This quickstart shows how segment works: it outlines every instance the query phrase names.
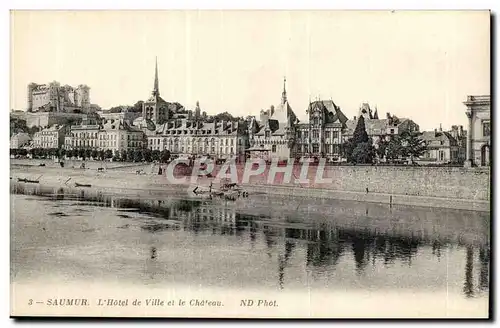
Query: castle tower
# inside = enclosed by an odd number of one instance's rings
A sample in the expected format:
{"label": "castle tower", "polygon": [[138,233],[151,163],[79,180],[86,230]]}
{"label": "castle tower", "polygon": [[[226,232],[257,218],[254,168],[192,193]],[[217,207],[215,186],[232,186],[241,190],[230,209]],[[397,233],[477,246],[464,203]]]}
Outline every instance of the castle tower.
{"label": "castle tower", "polygon": [[34,83],[30,83],[28,86],[27,97],[27,111],[32,111],[33,109],[33,94],[32,96],[33,90],[38,86]]}
{"label": "castle tower", "polygon": [[199,101],[196,102],[195,113],[195,120],[200,120],[201,116],[201,111],[199,103]]}

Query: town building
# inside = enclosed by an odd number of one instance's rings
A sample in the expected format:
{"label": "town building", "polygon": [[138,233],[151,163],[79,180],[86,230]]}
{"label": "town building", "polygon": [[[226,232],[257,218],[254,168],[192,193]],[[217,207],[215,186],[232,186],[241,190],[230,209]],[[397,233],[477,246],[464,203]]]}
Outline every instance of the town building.
{"label": "town building", "polygon": [[300,157],[305,156],[321,158],[325,158],[329,161],[341,161],[342,132],[346,127],[347,118],[338,106],[331,100],[318,100],[310,103],[307,110],[309,117],[309,123],[299,123],[296,127],[295,150],[295,156]]}
{"label": "town building", "polygon": [[173,154],[181,156],[203,155],[212,157],[216,159],[224,159],[233,158],[239,161],[243,161],[248,143],[247,127],[245,122],[237,121],[216,121],[211,123],[200,121],[185,119],[180,119],[170,120],[156,127],[153,134],[151,131],[147,135],[147,148],[154,150],[168,150]]}
{"label": "town building", "polygon": [[10,148],[13,149],[18,149],[28,144],[32,141],[32,139],[28,133],[20,132],[21,133],[14,134],[10,139]]}
{"label": "town building", "polygon": [[346,128],[343,132],[343,138],[344,142],[351,138],[358,123],[359,117],[363,116],[367,134],[371,138],[374,145],[376,147],[381,139],[390,140],[393,136],[398,135],[405,131],[412,132],[419,132],[419,125],[409,118],[399,118],[387,112],[385,119],[373,118],[378,116],[376,109],[374,115],[370,115],[371,110],[367,104],[363,104],[360,111],[360,115],[358,117],[354,116],[353,120],[347,120],[346,124]]}
{"label": "town building", "polygon": [[83,118],[80,124],[71,125],[68,133],[65,138],[65,149],[98,149],[98,136],[101,126],[101,122],[100,118],[96,115],[88,115]]}
{"label": "town building", "polygon": [[294,156],[294,150],[295,130],[296,126],[299,122],[288,101],[286,89],[286,79],[284,79],[284,86],[281,101],[276,110],[272,105],[269,110],[260,112],[260,121],[257,121],[255,117],[250,118],[248,125],[248,135],[250,148],[246,150],[249,158],[261,158],[269,161],[274,159],[281,160],[285,160]]}
{"label": "town building", "polygon": [[464,103],[467,108],[466,113],[468,120],[468,126],[466,159],[465,166],[489,166],[491,163],[491,123],[490,119],[491,105],[491,100],[489,95],[469,95]]}
{"label": "town building", "polygon": [[40,131],[35,133],[33,139],[33,148],[55,149],[60,148],[64,146],[65,138],[67,127],[63,125],[53,125],[48,128],[46,128]]}
{"label": "town building", "polygon": [[34,112],[40,111],[45,112],[60,112],[71,113],[73,112],[88,113],[91,108],[89,90],[91,89],[85,85],[78,85],[76,88],[68,85],[61,86],[59,82],[54,81],[48,84],[41,84],[31,83],[28,85],[27,96],[27,112]]}
{"label": "town building", "polygon": [[132,124],[133,121],[138,118],[141,117],[142,113],[141,112],[137,112],[131,111],[126,107],[124,106],[121,111],[122,112],[111,112],[108,110],[104,110],[96,113],[103,119],[108,120],[109,120],[113,119],[127,121]]}
{"label": "town building", "polygon": [[98,150],[109,150],[113,151],[113,153],[130,150],[139,150],[144,148],[146,143],[146,139],[143,132],[139,129],[131,125],[128,121],[121,119],[116,120],[114,119],[105,119],[98,133]]}
{"label": "town building", "polygon": [[131,125],[128,121],[120,119],[104,119],[100,118],[96,115],[89,115],[83,119],[80,124],[71,126],[70,130],[65,139],[65,149],[72,149],[110,150],[114,153],[124,150],[135,149],[142,149],[145,145],[145,140],[144,133],[139,129]]}
{"label": "town building", "polygon": [[418,163],[423,165],[428,164],[463,164],[465,151],[463,147],[466,143],[463,143],[463,137],[465,134],[462,127],[453,126],[452,131],[444,131],[440,128],[433,131],[423,131],[421,138],[425,141],[427,148],[426,152],[417,161]]}

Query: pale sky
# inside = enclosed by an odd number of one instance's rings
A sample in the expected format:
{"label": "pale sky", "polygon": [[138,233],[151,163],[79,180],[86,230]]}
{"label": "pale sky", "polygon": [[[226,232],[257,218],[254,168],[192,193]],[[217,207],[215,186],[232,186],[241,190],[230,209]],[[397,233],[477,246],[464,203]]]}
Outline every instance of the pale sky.
{"label": "pale sky", "polygon": [[488,11],[410,11],[406,12],[364,11],[215,11],[16,11],[11,17],[11,108],[25,110],[27,86],[30,82],[47,83],[54,80],[70,85],[87,84],[90,88],[91,101],[105,109],[118,105],[131,105],[150,96],[153,85],[155,55],[158,59],[160,94],[165,100],[179,102],[191,110],[199,99],[201,108],[210,114],[227,111],[237,116],[258,115],[260,110],[279,103],[283,86],[283,76],[287,77],[288,99],[297,116],[304,122],[309,99],[332,99],[350,119],[357,115],[360,104],[365,101],[378,108],[379,116],[385,116],[385,112],[412,119],[424,130],[438,129],[440,122],[445,130],[454,124],[466,125],[465,107],[462,103],[468,95],[490,94],[490,16]]}

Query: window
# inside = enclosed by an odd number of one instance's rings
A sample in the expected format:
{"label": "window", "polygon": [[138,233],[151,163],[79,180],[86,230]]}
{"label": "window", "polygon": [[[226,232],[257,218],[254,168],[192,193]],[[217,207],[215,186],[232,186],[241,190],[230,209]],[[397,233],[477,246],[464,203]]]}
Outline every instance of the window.
{"label": "window", "polygon": [[276,151],[276,145],[273,144],[272,147],[272,152],[275,153]]}
{"label": "window", "polygon": [[330,139],[331,137],[331,132],[330,131],[326,131],[325,134],[325,138]]}
{"label": "window", "polygon": [[444,151],[439,151],[439,159],[440,161],[444,161]]}
{"label": "window", "polygon": [[297,138],[300,139],[302,135],[301,136],[301,131],[298,131],[297,134]]}
{"label": "window", "polygon": [[317,130],[313,130],[313,138],[318,139],[319,137],[319,131]]}
{"label": "window", "polygon": [[270,131],[265,131],[265,138],[270,138]]}
{"label": "window", "polygon": [[320,118],[316,117],[314,119],[314,125],[318,125],[319,123],[319,119]]}
{"label": "window", "polygon": [[484,122],[483,125],[483,136],[485,137],[489,137],[490,135],[490,122],[488,121],[489,122]]}
{"label": "window", "polygon": [[394,134],[394,129],[390,129],[390,134]]}
{"label": "window", "polygon": [[313,153],[318,153],[319,151],[319,145],[318,144],[314,144],[313,147]]}
{"label": "window", "polygon": [[308,136],[308,131],[304,131],[304,138],[307,139],[309,135]]}

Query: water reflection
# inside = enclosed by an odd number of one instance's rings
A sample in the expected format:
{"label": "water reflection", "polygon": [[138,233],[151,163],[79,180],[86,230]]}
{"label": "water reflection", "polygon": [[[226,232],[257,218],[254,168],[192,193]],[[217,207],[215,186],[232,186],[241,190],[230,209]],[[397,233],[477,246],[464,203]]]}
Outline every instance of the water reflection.
{"label": "water reflection", "polygon": [[[356,275],[361,277],[369,270],[373,269],[377,266],[390,267],[397,264],[411,268],[415,259],[423,248],[429,248],[434,259],[439,262],[443,253],[450,247],[461,249],[465,254],[464,278],[462,292],[465,297],[474,297],[477,292],[488,290],[489,282],[490,243],[475,244],[447,239],[438,235],[429,236],[424,233],[412,233],[408,235],[402,235],[390,229],[375,229],[337,226],[333,220],[311,222],[301,217],[294,216],[276,217],[269,215],[250,215],[239,212],[237,207],[233,207],[207,200],[186,199],[171,197],[160,199],[135,199],[84,190],[69,193],[63,190],[26,189],[20,187],[12,189],[12,193],[37,195],[53,201],[76,200],[81,205],[97,206],[115,208],[123,218],[128,218],[125,213],[139,213],[157,220],[141,220],[141,229],[153,238],[157,235],[167,231],[175,232],[180,230],[192,233],[195,237],[204,234],[223,236],[229,238],[236,237],[240,240],[248,240],[250,249],[254,250],[259,239],[263,239],[268,259],[277,259],[277,280],[279,288],[284,288],[287,277],[287,271],[298,249],[305,249],[305,267],[314,272],[335,271],[342,259],[348,259],[353,265]],[[151,246],[147,255],[146,269],[150,275],[155,272],[159,254],[157,247]],[[126,229],[130,226],[126,224],[116,228]]]}

